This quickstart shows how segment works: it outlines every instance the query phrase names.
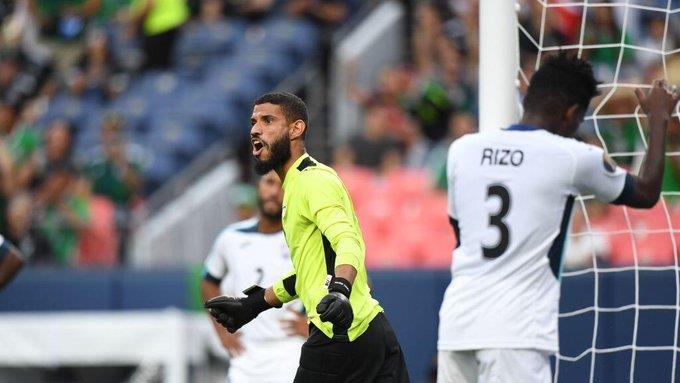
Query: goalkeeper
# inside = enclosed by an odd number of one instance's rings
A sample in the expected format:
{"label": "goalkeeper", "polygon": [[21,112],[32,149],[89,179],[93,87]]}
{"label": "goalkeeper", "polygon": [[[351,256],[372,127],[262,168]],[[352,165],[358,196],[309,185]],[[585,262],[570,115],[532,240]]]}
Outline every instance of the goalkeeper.
{"label": "goalkeeper", "polygon": [[294,270],[266,289],[254,285],[245,291],[247,298],[218,297],[210,300],[205,305],[216,320],[232,333],[256,317],[259,313],[299,297],[305,307],[310,322],[310,336],[303,346],[295,382],[408,382],[409,378],[399,343],[378,302],[371,297],[364,262],[365,247],[350,198],[342,182],[332,169],[314,160],[306,153],[304,140],[308,125],[307,107],[301,99],[289,93],[268,93],[255,100],[251,123],[251,140],[256,172],[263,174],[275,169],[283,183],[284,195],[282,216],[286,241],[290,249]]}

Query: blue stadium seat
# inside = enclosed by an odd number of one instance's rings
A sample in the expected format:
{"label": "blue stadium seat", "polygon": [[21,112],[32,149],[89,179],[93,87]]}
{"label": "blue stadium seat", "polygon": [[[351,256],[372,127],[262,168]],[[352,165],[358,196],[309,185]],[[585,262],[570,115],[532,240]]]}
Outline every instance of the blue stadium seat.
{"label": "blue stadium seat", "polygon": [[244,71],[252,76],[259,78],[266,82],[270,88],[274,88],[280,82],[295,71],[297,65],[301,64],[301,60],[297,60],[294,56],[283,54],[269,49],[265,46],[244,46],[239,50],[235,60],[235,70],[241,73]]}
{"label": "blue stadium seat", "polygon": [[197,22],[191,23],[184,27],[174,53],[175,61],[181,73],[189,75],[193,77],[199,77],[209,61],[216,57],[225,57],[232,53],[238,41],[244,39],[245,23],[237,19],[227,19],[222,22],[210,25]]}
{"label": "blue stadium seat", "polygon": [[266,37],[263,41],[269,50],[278,50],[279,53],[295,56],[302,60],[315,54],[318,41],[319,32],[318,28],[313,22],[297,18],[293,18],[282,16],[276,16],[268,19],[262,24]]}
{"label": "blue stadium seat", "polygon": [[74,139],[74,148],[76,153],[84,152],[95,146],[101,144],[101,122],[102,120],[100,112],[92,115],[80,129],[76,132]]}
{"label": "blue stadium seat", "polygon": [[206,147],[207,141],[198,124],[191,117],[177,113],[160,113],[152,116],[150,128],[146,138],[150,148],[151,147],[163,146],[162,151],[173,154],[179,154],[185,161],[191,159],[199,152]]}
{"label": "blue stadium seat", "polygon": [[147,100],[139,87],[133,87],[111,104],[109,111],[114,112],[122,116],[131,134],[135,136],[139,134],[143,134],[147,131],[150,107],[149,99]]}
{"label": "blue stadium seat", "polygon": [[41,118],[42,123],[48,124],[56,119],[64,119],[70,124],[75,131],[79,130],[86,122],[90,115],[98,113],[101,109],[101,103],[99,98],[93,95],[85,95],[80,97],[76,97],[66,92],[61,92],[49,103],[47,111]]}
{"label": "blue stadium seat", "polygon": [[155,148],[149,148],[149,160],[143,170],[145,182],[145,186],[147,193],[151,193],[160,187],[163,183],[169,179],[181,168],[181,164],[178,164],[172,154],[162,151],[165,148],[157,147]]}
{"label": "blue stadium seat", "polygon": [[134,93],[138,93],[142,97],[148,102],[150,108],[155,111],[161,110],[174,110],[178,101],[178,95],[189,87],[191,83],[175,73],[164,71],[152,71],[145,73],[139,77],[135,86]]}
{"label": "blue stadium seat", "polygon": [[[237,92],[233,92],[240,87],[249,87],[257,91],[256,82],[246,86],[247,81],[237,76],[230,78],[219,76],[214,76],[212,81],[204,81],[200,87],[187,91],[182,98],[182,103],[179,109],[184,114],[192,118],[204,132],[217,134],[223,138],[228,138],[241,126],[246,125],[250,110],[241,107],[233,102],[234,98],[246,98],[248,103],[252,103],[252,97],[246,94],[239,96]],[[229,81],[235,81],[234,89],[230,89]],[[248,93],[241,89],[240,92]]]}

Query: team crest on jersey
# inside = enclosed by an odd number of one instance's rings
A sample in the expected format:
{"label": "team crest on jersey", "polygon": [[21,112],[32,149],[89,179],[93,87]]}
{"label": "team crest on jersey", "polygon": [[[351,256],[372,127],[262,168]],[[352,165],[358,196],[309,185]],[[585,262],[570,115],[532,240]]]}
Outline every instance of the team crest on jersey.
{"label": "team crest on jersey", "polygon": [[604,167],[608,172],[613,173],[615,170],[617,166],[613,159],[611,159],[605,152],[603,155],[603,163]]}

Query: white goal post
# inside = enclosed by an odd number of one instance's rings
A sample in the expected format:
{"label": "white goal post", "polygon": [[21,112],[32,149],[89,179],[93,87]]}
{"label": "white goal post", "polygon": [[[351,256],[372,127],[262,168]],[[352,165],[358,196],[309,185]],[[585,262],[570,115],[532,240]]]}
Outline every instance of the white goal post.
{"label": "white goal post", "polygon": [[519,118],[519,108],[517,86],[516,86],[519,67],[518,52],[518,37],[516,4],[514,0],[480,0],[479,61],[479,127],[480,131],[503,128],[517,122]]}

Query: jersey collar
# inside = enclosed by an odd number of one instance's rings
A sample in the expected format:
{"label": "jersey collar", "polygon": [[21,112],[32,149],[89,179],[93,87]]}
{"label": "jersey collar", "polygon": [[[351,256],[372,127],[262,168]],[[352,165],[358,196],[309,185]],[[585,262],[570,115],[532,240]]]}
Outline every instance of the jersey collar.
{"label": "jersey collar", "polygon": [[308,153],[305,153],[297,159],[289,169],[285,177],[285,179],[281,187],[285,190],[287,186],[291,184],[293,179],[300,173],[299,166],[301,162],[310,157]]}
{"label": "jersey collar", "polygon": [[538,128],[533,126],[518,124],[514,124],[505,129],[505,130],[510,131],[535,131],[540,129]]}

